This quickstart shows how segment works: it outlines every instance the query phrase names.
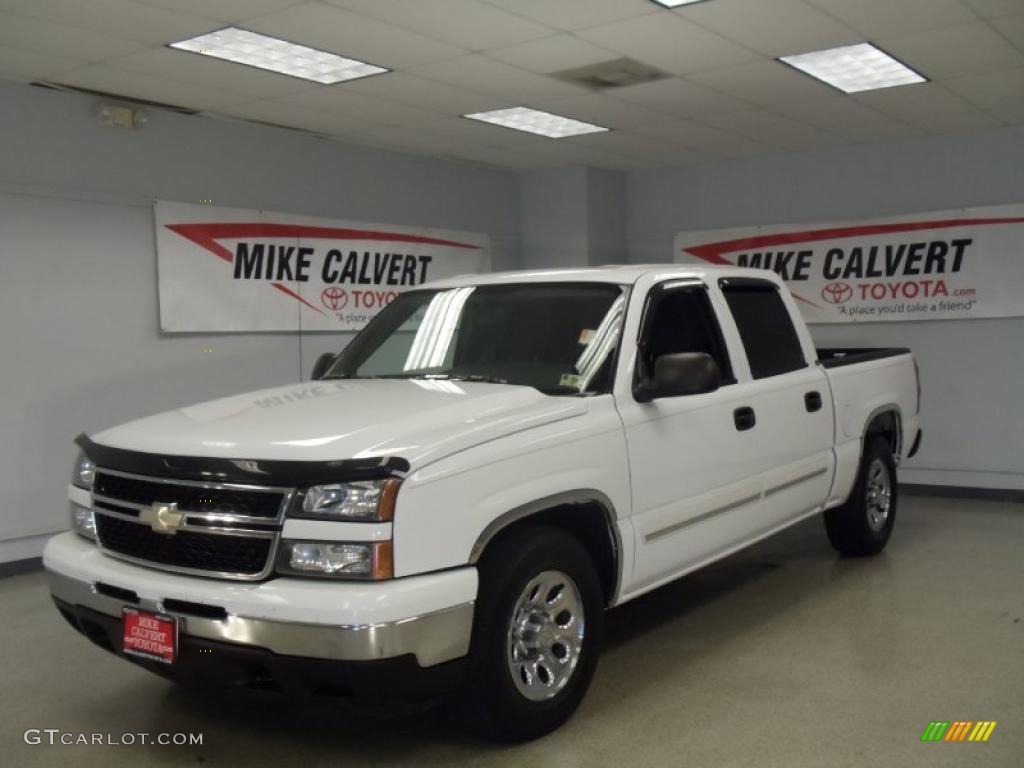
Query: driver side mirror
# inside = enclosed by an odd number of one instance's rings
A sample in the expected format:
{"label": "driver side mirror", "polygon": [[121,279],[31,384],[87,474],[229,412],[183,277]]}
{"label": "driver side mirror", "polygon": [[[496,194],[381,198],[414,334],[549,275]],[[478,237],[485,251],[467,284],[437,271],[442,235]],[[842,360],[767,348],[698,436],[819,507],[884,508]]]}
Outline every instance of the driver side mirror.
{"label": "driver side mirror", "polygon": [[311,380],[320,380],[335,361],[338,356],[334,353],[323,353],[316,361],[312,369]]}
{"label": "driver side mirror", "polygon": [[693,353],[675,353],[662,355],[655,359],[653,376],[636,384],[633,391],[635,399],[639,402],[649,402],[655,399],[713,392],[721,386],[721,372],[715,360],[708,353],[697,352]]}

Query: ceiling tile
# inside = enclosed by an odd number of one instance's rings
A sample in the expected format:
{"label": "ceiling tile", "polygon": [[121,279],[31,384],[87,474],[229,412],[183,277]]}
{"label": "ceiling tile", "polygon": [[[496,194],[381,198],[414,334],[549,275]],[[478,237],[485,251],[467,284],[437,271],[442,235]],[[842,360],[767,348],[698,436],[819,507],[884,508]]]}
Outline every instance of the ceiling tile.
{"label": "ceiling tile", "polygon": [[303,0],[132,0],[137,3],[196,15],[227,22],[236,22],[273,12],[297,4]]}
{"label": "ceiling tile", "polygon": [[965,0],[966,3],[977,13],[986,18],[998,18],[1016,15],[1024,15],[1024,4],[1019,0]]}
{"label": "ceiling tile", "polygon": [[762,54],[773,57],[840,46],[864,41],[862,35],[824,12],[799,0],[716,0],[681,7],[676,11],[688,19]]}
{"label": "ceiling tile", "polygon": [[533,72],[545,74],[594,64],[619,58],[620,55],[570,34],[558,34],[552,36],[512,46],[494,49],[486,52],[490,57]]}
{"label": "ceiling tile", "polygon": [[415,127],[425,133],[431,133],[444,138],[456,144],[460,141],[468,141],[481,146],[514,146],[517,142],[517,136],[521,135],[519,131],[500,126],[460,117],[442,116],[419,122]]}
{"label": "ceiling tile", "polygon": [[259,101],[225,108],[218,111],[226,115],[329,135],[351,135],[373,130],[373,125],[354,117],[326,113],[297,106],[297,105],[271,101]]}
{"label": "ceiling tile", "polygon": [[713,127],[690,120],[677,120],[663,123],[652,123],[635,127],[632,132],[663,141],[666,145],[706,151],[712,151],[732,145],[739,141],[744,143],[746,138],[724,131],[718,127]]}
{"label": "ceiling tile", "polygon": [[[654,170],[665,166],[665,162],[653,158],[625,157],[620,158],[612,155],[605,155],[589,165],[602,170],[628,172],[644,170]],[[610,263],[623,263],[619,261]]]}
{"label": "ceiling tile", "polygon": [[0,46],[0,78],[28,82],[47,79],[81,66],[83,62],[77,60],[16,48]]}
{"label": "ceiling tile", "polygon": [[593,123],[605,127],[614,129],[625,128],[648,122],[659,122],[666,119],[667,115],[619,99],[615,99],[601,93],[587,93],[562,99],[540,102],[533,106],[562,116]]}
{"label": "ceiling tile", "polygon": [[807,0],[870,38],[899,35],[931,30],[975,21],[975,15],[958,0]]}
{"label": "ceiling tile", "polygon": [[940,84],[932,82],[884,89],[856,94],[853,98],[859,102],[899,120],[917,125],[941,115],[975,110],[972,105]]}
{"label": "ceiling tile", "polygon": [[488,4],[502,8],[558,29],[572,31],[584,29],[624,19],[664,12],[648,0],[485,0]]}
{"label": "ceiling tile", "polygon": [[1005,107],[1000,107],[990,110],[990,114],[1003,124],[1010,125],[1015,125],[1024,123],[1024,105],[1019,104],[1016,104]]}
{"label": "ceiling tile", "polygon": [[925,132],[908,124],[895,121],[845,126],[837,126],[833,132],[852,141],[861,143],[901,139],[922,136]]}
{"label": "ceiling tile", "polygon": [[781,99],[773,105],[773,111],[809,125],[825,129],[851,125],[864,125],[890,121],[890,117],[869,106],[842,95],[832,94],[810,98],[804,98],[789,100]]}
{"label": "ceiling tile", "polygon": [[555,79],[541,76],[494,60],[479,54],[474,54],[413,68],[408,71],[412,74],[435,80],[456,87],[488,94],[498,95],[516,103],[529,103],[582,93],[584,89]]}
{"label": "ceiling tile", "polygon": [[674,74],[685,75],[721,67],[732,66],[756,60],[760,57],[753,52],[683,19],[679,15],[658,13],[581,31],[580,36],[602,46]]}
{"label": "ceiling tile", "polygon": [[652,82],[619,88],[608,92],[608,96],[645,106],[658,111],[682,117],[737,111],[749,108],[748,103],[689,81],[678,78],[670,78]]}
{"label": "ceiling tile", "polygon": [[818,132],[815,128],[764,109],[752,109],[742,112],[705,116],[701,121],[709,125],[721,128],[759,142],[769,142],[806,136]]}
{"label": "ceiling tile", "polygon": [[127,97],[159,102],[196,110],[216,110],[251,100],[250,96],[230,91],[221,91],[193,84],[183,84],[145,73],[115,69],[105,65],[97,65],[62,74],[53,81],[68,85],[120,95]]}
{"label": "ceiling tile", "polygon": [[476,0],[413,0],[326,0],[331,4],[456,45],[471,51],[480,51],[495,47],[508,45],[552,35],[552,28]]}
{"label": "ceiling tile", "polygon": [[79,0],[3,0],[3,10],[30,17],[49,20],[131,40],[154,43],[168,43],[215,29],[218,24],[211,19],[139,4],[125,0],[90,0],[86,3]]}
{"label": "ceiling tile", "polygon": [[91,63],[139,51],[145,48],[148,44],[104,35],[90,30],[22,16],[0,13],[0,44],[32,51],[36,53],[65,57]]}
{"label": "ceiling tile", "polygon": [[270,98],[319,86],[316,83],[198,54],[162,46],[109,61],[109,66],[120,69],[139,72],[183,83],[189,83],[249,95],[251,99]]}
{"label": "ceiling tile", "polygon": [[623,155],[610,151],[605,147],[595,147],[572,143],[572,139],[550,139],[522,134],[522,143],[514,145],[516,149],[547,160],[559,160],[566,164],[589,165],[596,165],[601,162],[611,159],[616,161],[626,159]]}
{"label": "ceiling tile", "polygon": [[902,37],[880,39],[879,43],[881,47],[930,79],[945,79],[980,72],[1024,66],[1024,55],[983,21]]}
{"label": "ceiling tile", "polygon": [[644,162],[650,162],[654,168],[676,167],[711,162],[722,159],[720,155],[711,152],[696,150],[677,150],[653,156],[649,158],[645,158]]}
{"label": "ceiling tile", "polygon": [[417,107],[387,100],[354,91],[345,87],[324,86],[281,97],[277,101],[327,113],[352,117],[380,125],[408,125],[438,116],[438,112],[433,112]]}
{"label": "ceiling tile", "polygon": [[715,153],[727,158],[743,158],[768,155],[778,153],[778,148],[743,137],[739,137],[728,142],[723,142],[722,146],[715,148]]}
{"label": "ceiling tile", "polygon": [[742,100],[759,105],[770,106],[780,100],[810,99],[837,94],[836,90],[775,60],[763,60],[740,66],[713,70],[693,75],[689,78],[700,84]]}
{"label": "ceiling tile", "polygon": [[342,9],[316,2],[304,2],[295,6],[250,20],[244,25],[248,29],[392,69],[409,67],[454,57],[466,53],[465,49]]}
{"label": "ceiling tile", "polygon": [[916,121],[907,121],[930,133],[938,135],[959,132],[964,132],[996,127],[1000,126],[1000,121],[982,110],[973,109],[968,111],[945,113],[933,115],[926,120]]}
{"label": "ceiling tile", "polygon": [[991,110],[1015,107],[1024,107],[1024,68],[966,76],[946,81],[942,84],[980,108]]}
{"label": "ceiling tile", "polygon": [[992,24],[997,30],[1014,44],[1019,50],[1024,51],[1024,0],[1021,0],[1022,15],[1002,18]]}
{"label": "ceiling tile", "polygon": [[451,115],[459,115],[509,106],[508,100],[495,94],[479,93],[446,85],[437,81],[415,76],[405,72],[393,72],[386,75],[370,77],[345,83],[344,88],[348,90]]}
{"label": "ceiling tile", "polygon": [[604,133],[595,133],[562,139],[558,141],[603,152],[607,152],[628,157],[643,157],[665,152],[664,142],[645,136],[627,131],[611,131]]}
{"label": "ceiling tile", "polygon": [[459,141],[433,133],[427,133],[414,128],[409,128],[397,126],[376,127],[364,137],[358,140],[370,145],[419,154],[434,155],[449,153],[460,146],[469,146],[469,142]]}
{"label": "ceiling tile", "polygon": [[464,144],[454,148],[452,152],[445,156],[502,168],[517,170],[534,170],[551,167],[557,164],[553,161],[513,150],[499,147],[477,147],[472,145]]}
{"label": "ceiling tile", "polygon": [[831,148],[850,144],[849,140],[831,132],[822,130],[812,132],[778,137],[768,142],[774,146],[791,151],[807,151]]}

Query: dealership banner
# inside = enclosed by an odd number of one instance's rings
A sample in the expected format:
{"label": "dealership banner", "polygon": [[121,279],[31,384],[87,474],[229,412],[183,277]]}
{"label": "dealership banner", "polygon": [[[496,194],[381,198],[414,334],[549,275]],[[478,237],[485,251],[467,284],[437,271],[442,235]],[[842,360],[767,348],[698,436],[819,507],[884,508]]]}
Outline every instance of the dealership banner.
{"label": "dealership banner", "polygon": [[742,228],[678,233],[673,247],[676,262],[724,264],[774,270],[786,281],[808,322],[819,323],[940,320],[1024,316],[1024,204],[993,207],[963,209],[856,222]]}
{"label": "dealership banner", "polygon": [[353,331],[361,328],[396,296],[429,280],[490,270],[489,238],[486,234],[319,219],[303,216],[193,204],[158,201],[154,205],[158,267],[161,329],[170,332],[292,331]]}

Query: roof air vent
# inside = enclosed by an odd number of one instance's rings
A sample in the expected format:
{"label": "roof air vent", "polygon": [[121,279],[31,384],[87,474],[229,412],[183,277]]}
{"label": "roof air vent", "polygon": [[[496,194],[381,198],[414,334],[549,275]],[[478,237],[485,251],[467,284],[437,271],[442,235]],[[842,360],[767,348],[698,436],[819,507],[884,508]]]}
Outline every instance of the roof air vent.
{"label": "roof air vent", "polygon": [[669,75],[637,61],[625,57],[581,67],[550,73],[550,77],[585,87],[592,90],[602,90],[644,83],[669,77]]}

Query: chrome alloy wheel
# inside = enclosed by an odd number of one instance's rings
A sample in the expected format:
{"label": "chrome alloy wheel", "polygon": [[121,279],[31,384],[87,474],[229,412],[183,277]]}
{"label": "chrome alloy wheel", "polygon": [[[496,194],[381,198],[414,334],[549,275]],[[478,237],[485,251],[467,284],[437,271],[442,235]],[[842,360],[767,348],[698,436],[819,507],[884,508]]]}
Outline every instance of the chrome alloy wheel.
{"label": "chrome alloy wheel", "polygon": [[516,602],[507,633],[507,661],[510,674],[519,692],[530,701],[546,701],[558,694],[570,680],[580,658],[585,630],[584,608],[579,590],[572,578],[561,571],[543,571],[529,581]]}
{"label": "chrome alloy wheel", "polygon": [[884,461],[879,458],[875,458],[868,470],[866,486],[866,504],[869,526],[873,532],[879,532],[885,527],[890,511],[892,491],[890,473]]}

